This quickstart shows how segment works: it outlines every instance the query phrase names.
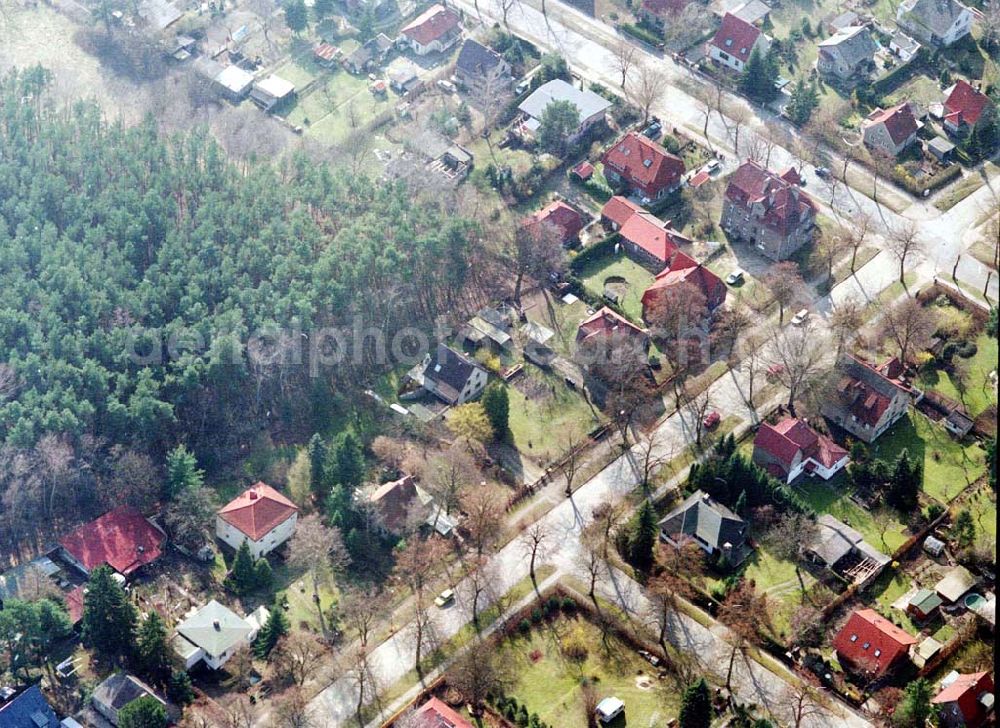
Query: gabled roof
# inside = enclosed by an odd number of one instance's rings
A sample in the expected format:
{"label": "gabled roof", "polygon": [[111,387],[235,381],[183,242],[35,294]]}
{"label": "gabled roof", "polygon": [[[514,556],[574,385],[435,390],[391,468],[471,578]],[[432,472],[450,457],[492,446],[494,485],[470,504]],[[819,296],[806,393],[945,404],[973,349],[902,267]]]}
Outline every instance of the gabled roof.
{"label": "gabled roof", "polygon": [[897,361],[889,360],[877,368],[852,355],[847,355],[840,360],[838,367],[843,375],[837,387],[837,393],[841,405],[859,421],[872,427],[875,427],[898,393],[908,394],[909,390],[898,380],[902,372]]}
{"label": "gabled roof", "polygon": [[596,337],[618,333],[622,333],[631,336],[646,337],[646,332],[609,308],[605,306],[579,324],[577,332],[576,341],[581,342],[594,339]]}
{"label": "gabled roof", "polygon": [[231,648],[245,641],[253,631],[252,625],[225,606],[213,599],[178,625],[177,632],[191,643],[200,648],[206,653],[218,657]]}
{"label": "gabled roof", "polygon": [[726,197],[731,203],[749,211],[756,205],[761,205],[761,210],[755,213],[755,218],[765,226],[785,234],[799,225],[805,218],[814,214],[818,209],[814,201],[797,186],[752,160],[746,160],[728,179]]}
{"label": "gabled roof", "polygon": [[95,688],[93,695],[94,700],[117,711],[139,698],[146,696],[150,696],[165,705],[164,701],[156,695],[150,687],[136,677],[126,673],[118,672],[108,677]]}
{"label": "gabled roof", "polygon": [[369,497],[369,501],[377,506],[385,526],[395,533],[401,531],[405,525],[411,509],[414,505],[419,504],[417,487],[414,478],[410,475],[406,475],[399,479],[383,484],[373,491]]}
{"label": "gabled roof", "polygon": [[631,186],[639,187],[654,196],[659,190],[677,186],[686,168],[682,159],[669,153],[662,146],[633,130],[619,140],[604,153],[602,160],[606,167],[610,167],[616,172]]}
{"label": "gabled roof", "polygon": [[720,278],[705,266],[699,263],[679,249],[670,261],[669,267],[656,276],[654,282],[643,292],[642,301],[644,308],[652,304],[660,292],[683,283],[689,283],[694,286],[704,294],[708,308],[713,309],[719,306],[725,300],[727,293],[726,289]]}
{"label": "gabled roof", "polygon": [[861,609],[852,613],[844,626],[834,640],[834,646],[839,654],[858,667],[876,675],[883,673],[898,659],[906,654],[911,646],[918,642],[915,638],[872,609]]}
{"label": "gabled roof", "polygon": [[434,356],[430,358],[423,372],[424,380],[429,379],[451,397],[457,398],[474,371],[482,368],[471,359],[444,344],[438,344]]}
{"label": "gabled roof", "polygon": [[820,54],[827,52],[834,52],[840,55],[849,66],[854,67],[864,61],[871,60],[877,51],[877,46],[874,41],[869,30],[862,25],[842,28],[828,38],[818,44]]}
{"label": "gabled roof", "polygon": [[681,504],[659,521],[660,530],[675,541],[682,536],[695,536],[714,548],[721,549],[728,542],[736,552],[742,551],[746,545],[747,535],[747,523],[735,513],[699,489],[691,495]]}
{"label": "gabled roof", "polygon": [[502,56],[492,49],[471,38],[465,41],[456,61],[456,67],[469,75],[485,75],[504,63]]}
{"label": "gabled roof", "polygon": [[0,728],[59,728],[60,723],[54,712],[45,699],[37,685],[32,685],[5,704],[0,704]]}
{"label": "gabled roof", "polygon": [[944,103],[944,118],[957,126],[964,124],[974,126],[982,114],[984,109],[993,104],[988,96],[975,89],[965,80],[959,80],[952,86]]}
{"label": "gabled roof", "polygon": [[976,584],[976,578],[964,567],[959,565],[952,568],[945,575],[935,586],[935,591],[950,604],[956,602]]}
{"label": "gabled roof", "polygon": [[452,10],[436,3],[400,30],[402,34],[421,45],[426,45],[445,36],[456,28],[460,22],[460,16]]}
{"label": "gabled roof", "polygon": [[283,523],[298,512],[298,507],[287,498],[270,486],[259,481],[218,511],[219,516],[254,541],[259,541],[277,526]]}
{"label": "gabled roof", "polygon": [[727,12],[724,16],[720,27],[711,41],[711,45],[731,56],[745,63],[750,59],[754,45],[762,33],[758,28],[733,14]]}
{"label": "gabled roof", "polygon": [[145,519],[137,509],[129,506],[121,506],[92,521],[82,525],[60,541],[60,545],[89,572],[103,564],[107,564],[116,571],[127,576],[142,566],[159,558],[165,537],[163,533]]}
{"label": "gabled roof", "polygon": [[986,694],[994,694],[994,681],[987,671],[968,674],[960,674],[940,691],[931,701],[934,705],[956,704],[965,721],[966,726],[973,728],[981,724],[988,712],[980,702],[980,697]]}
{"label": "gabled roof", "polygon": [[862,123],[862,128],[865,132],[870,128],[880,125],[884,126],[890,138],[894,144],[901,144],[918,130],[916,120],[907,101],[886,109],[875,109]]}
{"label": "gabled roof", "polygon": [[946,35],[960,15],[968,10],[964,5],[956,0],[911,0],[900,5],[901,20],[906,24],[916,26],[927,32],[940,36]]}
{"label": "gabled roof", "polygon": [[773,426],[765,422],[761,424],[754,442],[755,450],[759,448],[784,465],[786,471],[790,469],[797,453],[801,453],[803,459],[810,459],[826,468],[832,467],[849,453],[827,437],[816,432],[805,422],[796,418],[787,418]]}
{"label": "gabled roof", "polygon": [[431,697],[416,711],[414,728],[472,728],[472,724],[460,715],[445,703],[436,697]]}
{"label": "gabled roof", "polygon": [[520,111],[535,119],[541,119],[545,109],[552,101],[568,101],[574,104],[580,112],[580,122],[608,109],[612,104],[601,96],[588,89],[584,91],[561,79],[555,79],[542,85],[526,98],[518,107]]}
{"label": "gabled roof", "polygon": [[616,195],[610,198],[602,208],[601,212],[602,218],[615,223],[620,229],[634,214],[643,210],[641,206],[625,197]]}
{"label": "gabled roof", "polygon": [[677,251],[680,244],[692,242],[689,239],[669,227],[669,223],[665,223],[648,211],[640,210],[629,217],[622,226],[620,232],[622,238],[638,246],[660,261],[665,264],[670,260]]}
{"label": "gabled roof", "polygon": [[558,230],[561,244],[575,239],[584,226],[583,218],[578,211],[562,200],[556,200],[531,215],[523,221],[524,227],[533,235],[541,237],[544,225],[551,226]]}
{"label": "gabled roof", "polygon": [[926,588],[920,588],[909,600],[908,605],[918,609],[923,615],[928,615],[942,605],[942,598],[935,592]]}

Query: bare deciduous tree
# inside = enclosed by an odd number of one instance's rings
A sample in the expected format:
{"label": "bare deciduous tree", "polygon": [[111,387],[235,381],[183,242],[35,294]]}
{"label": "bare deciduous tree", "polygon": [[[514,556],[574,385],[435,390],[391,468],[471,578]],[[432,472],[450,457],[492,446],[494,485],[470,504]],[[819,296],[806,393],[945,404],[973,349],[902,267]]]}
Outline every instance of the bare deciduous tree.
{"label": "bare deciduous tree", "polygon": [[837,345],[836,352],[838,359],[843,352],[848,343],[852,341],[864,323],[863,308],[854,298],[847,298],[836,305],[830,313],[829,322],[830,328]]}
{"label": "bare deciduous tree", "polygon": [[470,539],[477,556],[481,557],[495,546],[502,532],[504,514],[507,501],[506,493],[498,486],[490,485],[481,485],[466,489],[461,498],[461,507],[466,516],[464,524],[470,535]]}
{"label": "bare deciduous tree", "polygon": [[825,338],[807,321],[803,326],[792,329],[772,329],[773,355],[778,368],[777,377],[789,392],[787,407],[794,416],[795,411],[795,401],[805,385],[822,370],[827,343]]}
{"label": "bare deciduous tree", "polygon": [[456,658],[447,675],[447,684],[458,690],[471,707],[474,716],[480,716],[488,695],[502,694],[511,687],[512,677],[503,661],[497,659],[495,651],[481,644],[472,646]]}
{"label": "bare deciduous tree", "polygon": [[301,688],[305,682],[323,662],[327,652],[318,638],[309,633],[301,631],[293,631],[280,639],[269,657],[275,674],[289,680],[296,686]]}
{"label": "bare deciduous tree", "polygon": [[289,563],[293,568],[310,572],[313,591],[313,600],[316,606],[321,631],[325,634],[327,629],[319,596],[320,587],[332,574],[341,572],[351,561],[343,541],[339,527],[326,527],[317,515],[311,514],[300,519],[289,545]]}
{"label": "bare deciduous tree", "polygon": [[356,634],[361,645],[367,647],[377,621],[379,610],[379,593],[371,587],[350,587],[344,591],[341,601],[341,614],[346,625]]}
{"label": "bare deciduous tree", "polygon": [[797,264],[792,261],[785,261],[772,265],[764,277],[765,284],[779,307],[779,324],[783,324],[783,317],[786,307],[790,305],[803,289],[804,285]]}
{"label": "bare deciduous tree", "polygon": [[273,716],[273,723],[276,728],[312,728],[316,725],[310,714],[308,701],[302,690],[296,686],[286,691],[276,703]]}
{"label": "bare deciduous tree", "polygon": [[476,480],[478,472],[474,462],[465,450],[453,447],[442,455],[433,457],[428,463],[423,484],[447,515],[459,507],[460,496],[463,490],[472,485]]}
{"label": "bare deciduous tree", "polygon": [[544,559],[547,554],[551,533],[543,520],[538,520],[529,524],[522,524],[519,540],[522,549],[529,562],[529,573],[534,589],[538,593],[538,585],[536,575],[536,566],[538,561]]}
{"label": "bare deciduous tree", "polygon": [[912,220],[905,220],[891,229],[887,239],[887,247],[897,260],[899,265],[899,282],[905,285],[905,265],[908,257],[922,248],[918,223]]}
{"label": "bare deciduous tree", "polygon": [[629,98],[643,113],[643,125],[648,122],[653,107],[661,100],[669,85],[669,78],[663,68],[650,62],[642,62],[636,65],[636,71],[631,77],[626,89],[626,93]]}
{"label": "bare deciduous tree", "polygon": [[791,561],[794,565],[801,592],[801,598],[804,602],[806,589],[801,570],[801,561],[804,553],[804,549],[813,543],[818,533],[818,527],[815,521],[806,515],[789,509],[773,523],[766,533],[765,540],[769,547],[770,551],[785,561]]}
{"label": "bare deciduous tree", "polygon": [[732,676],[736,655],[741,654],[746,660],[746,649],[755,642],[767,631],[774,632],[766,594],[756,594],[750,582],[745,579],[728,594],[719,609],[719,619],[729,627],[732,649],[727,669],[726,690],[732,694]]}
{"label": "bare deciduous tree", "polygon": [[865,245],[873,228],[873,218],[869,213],[863,210],[858,210],[852,217],[851,223],[846,229],[846,240],[851,249],[852,254],[850,267],[852,273],[855,271],[858,252]]}
{"label": "bare deciduous tree", "polygon": [[895,305],[882,311],[880,329],[884,337],[893,341],[898,347],[898,355],[901,361],[908,362],[915,349],[923,349],[929,346],[931,337],[936,329],[938,317],[931,308],[923,306],[916,299],[906,298]]}
{"label": "bare deciduous tree", "polygon": [[612,49],[612,64],[615,72],[620,75],[620,88],[625,88],[629,72],[632,68],[636,60],[638,50],[636,46],[623,37],[619,37]]}

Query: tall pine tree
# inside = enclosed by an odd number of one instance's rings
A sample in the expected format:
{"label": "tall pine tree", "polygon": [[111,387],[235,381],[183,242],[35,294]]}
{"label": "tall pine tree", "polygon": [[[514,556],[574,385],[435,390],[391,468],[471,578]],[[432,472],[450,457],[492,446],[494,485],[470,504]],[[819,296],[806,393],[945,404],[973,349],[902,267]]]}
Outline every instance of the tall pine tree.
{"label": "tall pine tree", "polygon": [[491,425],[495,439],[500,440],[505,438],[509,429],[509,397],[506,388],[497,382],[493,382],[485,391],[482,397],[482,406]]}
{"label": "tall pine tree", "polygon": [[105,564],[91,572],[84,599],[84,612],[82,620],[82,634],[84,643],[102,658],[117,663],[132,655],[135,643],[135,630],[137,618],[134,606],[130,603],[122,586],[114,579],[112,570]]}
{"label": "tall pine tree", "polygon": [[277,643],[289,630],[288,621],[280,605],[276,604],[271,607],[268,619],[265,623],[253,645],[254,654],[260,659],[266,659]]}
{"label": "tall pine tree", "polygon": [[352,432],[344,432],[337,440],[333,449],[332,456],[331,471],[333,483],[343,485],[349,489],[353,489],[361,484],[364,476],[365,465],[363,453],[359,442]]}
{"label": "tall pine tree", "polygon": [[889,504],[903,512],[911,512],[917,505],[919,492],[922,481],[922,463],[914,463],[907,450],[905,448],[899,455],[894,465],[886,498]]}
{"label": "tall pine tree", "polygon": [[686,688],[683,694],[679,716],[680,728],[710,728],[712,717],[712,708],[710,691],[704,677],[700,679]]}
{"label": "tall pine tree", "polygon": [[138,630],[135,649],[135,658],[137,666],[142,673],[157,684],[163,684],[169,677],[171,668],[170,657],[167,640],[167,628],[157,612],[153,611],[141,623]]}
{"label": "tall pine tree", "polygon": [[308,451],[310,466],[310,487],[318,502],[322,503],[328,493],[331,486],[326,474],[327,447],[320,433],[315,433],[308,443]]}
{"label": "tall pine tree", "polygon": [[238,548],[231,567],[228,579],[231,588],[238,594],[243,595],[251,592],[256,588],[257,580],[257,574],[254,560],[246,541],[244,540]]}
{"label": "tall pine tree", "polygon": [[645,499],[636,516],[629,544],[629,559],[631,564],[641,571],[646,572],[651,568],[658,535],[658,528],[656,514],[650,501]]}
{"label": "tall pine tree", "polygon": [[182,443],[167,454],[166,465],[167,474],[165,500],[172,500],[180,494],[202,486],[204,478],[203,470],[198,469],[196,458]]}

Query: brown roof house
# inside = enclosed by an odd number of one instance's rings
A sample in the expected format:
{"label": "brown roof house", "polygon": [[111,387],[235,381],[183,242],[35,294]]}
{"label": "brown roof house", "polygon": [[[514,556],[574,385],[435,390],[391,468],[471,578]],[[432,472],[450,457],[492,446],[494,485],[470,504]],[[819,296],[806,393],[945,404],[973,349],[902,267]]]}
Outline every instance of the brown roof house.
{"label": "brown roof house", "polygon": [[216,537],[236,550],[243,544],[247,543],[253,558],[259,558],[269,553],[290,539],[294,533],[297,523],[298,507],[287,498],[270,486],[262,482],[258,482],[221,508],[216,515]]}
{"label": "brown roof house", "polygon": [[930,701],[933,705],[938,706],[941,724],[947,728],[980,728],[993,713],[995,705],[995,687],[991,675],[985,671],[963,675],[952,670],[941,682],[941,691]]}
{"label": "brown roof house", "polygon": [[721,225],[729,235],[753,244],[764,255],[773,260],[784,260],[812,239],[817,210],[816,203],[793,182],[769,170],[752,160],[748,160],[729,178],[723,205]]}
{"label": "brown roof house", "polygon": [[895,157],[916,141],[919,127],[911,106],[907,101],[887,109],[877,108],[862,121],[861,128],[864,144],[872,151],[878,150]]}
{"label": "brown roof house", "polygon": [[423,524],[433,529],[442,536],[448,537],[453,531],[456,523],[434,501],[432,496],[420,488],[413,476],[406,475],[396,480],[385,483],[371,490],[367,499],[377,508],[382,520],[382,524],[387,531],[394,534],[402,534],[411,527]]}
{"label": "brown roof house", "polygon": [[400,36],[417,56],[422,56],[434,52],[442,52],[455,45],[462,38],[461,20],[459,15],[452,9],[436,3],[401,29]]}
{"label": "brown roof house", "polygon": [[822,407],[822,414],[855,437],[870,444],[907,413],[911,402],[919,400],[923,394],[908,385],[902,378],[902,367],[897,359],[893,358],[876,367],[854,356],[845,355],[838,364],[838,370],[841,375],[834,396],[826,398]]}
{"label": "brown roof house", "polygon": [[854,26],[841,29],[830,37],[823,40],[818,44],[818,55],[816,63],[817,72],[822,76],[833,81],[845,84],[863,79],[875,68],[874,62],[877,46],[867,27]]}
{"label": "brown roof house", "polygon": [[951,88],[946,91],[947,97],[943,105],[943,124],[948,131],[954,134],[963,135],[969,132],[976,124],[984,113],[992,113],[994,109],[992,101],[983,93],[975,89],[965,80],[958,80]]}
{"label": "brown roof house", "polygon": [[648,204],[660,200],[680,186],[685,170],[685,162],[645,136],[633,131],[625,135],[607,150],[602,158],[605,176],[611,184],[637,196],[642,204]]}

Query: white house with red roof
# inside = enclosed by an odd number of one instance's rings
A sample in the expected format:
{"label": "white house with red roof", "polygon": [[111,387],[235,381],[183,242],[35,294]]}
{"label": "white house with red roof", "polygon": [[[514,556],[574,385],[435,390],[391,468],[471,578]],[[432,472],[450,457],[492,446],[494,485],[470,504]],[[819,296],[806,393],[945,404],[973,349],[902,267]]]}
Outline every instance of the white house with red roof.
{"label": "white house with red roof", "polygon": [[473,728],[472,724],[444,702],[436,697],[431,697],[417,709],[413,717],[412,723],[407,723],[415,728]]}
{"label": "white house with red roof", "polygon": [[649,310],[661,304],[671,290],[681,290],[685,284],[693,286],[705,296],[706,306],[710,312],[719,307],[725,300],[727,293],[726,286],[722,280],[704,265],[698,262],[683,252],[678,250],[669,262],[669,266],[656,276],[654,282],[642,294],[643,315],[645,319]]}
{"label": "white house with red roof", "polygon": [[796,418],[787,418],[772,426],[767,423],[762,423],[755,438],[752,458],[755,463],[783,482],[790,483],[804,473],[819,476],[827,481],[846,466],[849,460],[849,452],[828,437],[817,432],[804,421]]}
{"label": "white house with red roof", "polygon": [[947,97],[943,105],[942,121],[946,129],[953,134],[963,135],[968,133],[977,123],[985,111],[992,110],[993,104],[989,97],[974,88],[964,80],[959,80],[949,89],[945,92]]}
{"label": "white house with red roof", "polygon": [[522,223],[525,230],[538,241],[549,230],[558,237],[560,243],[565,246],[569,246],[577,242],[580,231],[584,228],[584,220],[579,211],[562,200],[555,200],[526,218]]}
{"label": "white house with red roof", "polygon": [[670,222],[664,222],[634,202],[622,196],[613,196],[602,208],[601,219],[604,226],[620,233],[622,247],[628,255],[640,263],[651,268],[654,272],[660,271],[667,265],[681,245],[690,244],[691,240],[670,227]]}
{"label": "white house with red roof", "polygon": [[63,558],[86,574],[100,566],[107,565],[123,576],[128,577],[141,568],[159,558],[166,538],[165,534],[148,520],[136,509],[130,506],[121,506],[92,521],[80,526],[59,542]]}
{"label": "white house with red roof", "polygon": [[909,102],[905,102],[886,109],[877,108],[862,121],[861,128],[864,143],[870,150],[879,150],[894,157],[898,155],[916,141],[919,127]]}
{"label": "white house with red roof", "polygon": [[611,185],[618,188],[626,188],[633,194],[639,197],[642,204],[648,204],[660,200],[680,186],[685,170],[685,165],[682,159],[668,152],[660,145],[638,132],[632,131],[625,135],[607,150],[602,158],[605,176]]}
{"label": "white house with red roof", "polygon": [[940,723],[947,728],[980,728],[993,713],[995,700],[995,688],[992,676],[986,671],[967,674],[962,674],[952,671],[942,680],[940,692],[931,701],[932,705],[939,706]]}
{"label": "white house with red roof", "polygon": [[262,482],[258,482],[217,511],[216,526],[216,537],[236,550],[246,542],[254,558],[259,558],[272,551],[292,537],[297,523],[298,507],[275,489]]}
{"label": "white house with red roof", "polygon": [[834,640],[833,644],[839,661],[842,666],[867,675],[873,679],[885,675],[907,659],[911,647],[917,643],[917,639],[872,609],[861,609],[853,612]]}
{"label": "white house with red roof", "polygon": [[877,367],[853,355],[844,355],[837,365],[840,376],[834,396],[825,399],[821,411],[824,416],[863,442],[871,443],[908,412],[910,404],[922,398],[922,392],[912,387],[904,377],[902,364],[894,356]]}
{"label": "white house with red roof", "polygon": [[440,4],[435,4],[401,29],[401,37],[416,55],[421,56],[434,52],[442,52],[455,45],[462,37],[459,15],[455,11]]}
{"label": "white house with red roof", "polygon": [[795,182],[794,169],[778,175],[752,160],[747,160],[728,179],[720,224],[729,236],[752,243],[763,255],[773,260],[785,260],[812,239],[818,206]]}
{"label": "white house with red roof", "polygon": [[758,28],[733,14],[727,12],[723,18],[721,26],[709,43],[709,55],[712,60],[741,73],[755,50],[764,55],[769,51],[771,39]]}

